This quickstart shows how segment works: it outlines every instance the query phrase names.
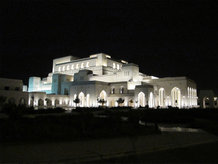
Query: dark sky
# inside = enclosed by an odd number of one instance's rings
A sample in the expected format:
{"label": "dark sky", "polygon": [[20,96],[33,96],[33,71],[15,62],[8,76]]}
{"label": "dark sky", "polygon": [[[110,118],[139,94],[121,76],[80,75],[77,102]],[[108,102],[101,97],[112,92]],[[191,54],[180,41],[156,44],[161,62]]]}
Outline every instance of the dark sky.
{"label": "dark sky", "polygon": [[0,72],[0,76],[3,77],[23,79],[26,84],[29,76],[38,76],[45,77],[52,70],[52,60],[55,58],[70,55],[81,57],[86,57],[91,54],[103,52],[109,54],[116,59],[123,59],[140,65],[140,71],[146,74],[160,77],[173,76],[187,76],[196,81],[199,89],[213,89],[217,92],[218,66],[218,1],[210,1],[158,0],[135,1],[106,0],[50,0],[29,0],[9,1],[5,0],[0,6]]}

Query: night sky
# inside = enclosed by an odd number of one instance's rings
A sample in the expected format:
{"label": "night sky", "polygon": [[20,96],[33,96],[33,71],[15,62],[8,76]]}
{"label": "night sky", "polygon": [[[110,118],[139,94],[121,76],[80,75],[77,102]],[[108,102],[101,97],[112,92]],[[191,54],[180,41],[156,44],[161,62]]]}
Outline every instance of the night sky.
{"label": "night sky", "polygon": [[31,0],[8,1],[6,0],[0,3],[0,77],[22,79],[27,84],[28,76],[35,76],[46,77],[52,70],[52,59],[69,55],[81,57],[87,57],[92,54],[102,52],[110,55],[116,59],[123,59],[136,64],[140,65],[140,71],[146,74],[160,77],[177,76],[187,76],[196,81],[199,89],[214,89],[217,93],[218,65],[218,1],[208,1],[156,0],[136,1],[106,0],[58,0]]}

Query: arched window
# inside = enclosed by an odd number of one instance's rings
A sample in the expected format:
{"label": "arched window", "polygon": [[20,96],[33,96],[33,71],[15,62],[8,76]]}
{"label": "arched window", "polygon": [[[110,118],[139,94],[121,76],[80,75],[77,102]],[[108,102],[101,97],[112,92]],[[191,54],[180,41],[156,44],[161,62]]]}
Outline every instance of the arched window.
{"label": "arched window", "polygon": [[50,99],[46,98],[46,103],[47,107],[51,107],[52,105],[52,101]]}
{"label": "arched window", "polygon": [[165,105],[165,92],[164,88],[160,88],[159,91],[159,105],[160,107],[164,107]]}
{"label": "arched window", "polygon": [[113,69],[117,68],[116,67],[116,64],[114,62],[113,64]]}
{"label": "arched window", "polygon": [[57,107],[60,103],[58,99],[56,99],[55,102],[55,107]]}
{"label": "arched window", "polygon": [[58,71],[61,72],[61,67],[60,68],[59,66]]}
{"label": "arched window", "polygon": [[76,69],[79,69],[79,64],[76,64]]}
{"label": "arched window", "polygon": [[110,103],[110,107],[115,107],[115,100],[111,100]]}
{"label": "arched window", "polygon": [[80,102],[80,107],[84,107],[85,105],[85,96],[83,92],[80,92],[79,96]]}
{"label": "arched window", "polygon": [[44,106],[44,101],[41,99],[39,99],[38,102],[38,107],[40,107]]}
{"label": "arched window", "polygon": [[175,107],[180,107],[181,101],[181,92],[179,88],[175,87],[171,90],[171,96],[172,106]]}
{"label": "arched window", "polygon": [[113,86],[111,89],[111,94],[115,94],[115,88]]}
{"label": "arched window", "polygon": [[67,70],[70,70],[70,66],[68,64],[67,66]]}
{"label": "arched window", "polygon": [[71,70],[74,70],[74,64],[71,65]]}
{"label": "arched window", "polygon": [[105,91],[103,89],[99,95],[99,98],[102,99],[106,100],[107,99],[107,95]]}
{"label": "arched window", "polygon": [[121,87],[120,90],[120,94],[123,94],[124,92],[124,87]]}
{"label": "arched window", "polygon": [[62,71],[65,71],[65,66],[63,66],[62,69]]}
{"label": "arched window", "polygon": [[83,70],[84,66],[84,63],[81,63],[81,67]]}
{"label": "arched window", "polygon": [[138,107],[143,107],[147,104],[144,103],[146,103],[145,98],[145,94],[142,92],[141,91],[138,95]]}
{"label": "arched window", "polygon": [[203,108],[209,108],[210,106],[210,101],[209,97],[204,97],[203,100]]}
{"label": "arched window", "polygon": [[154,107],[154,97],[152,92],[150,92],[149,97],[149,107],[152,108]]}

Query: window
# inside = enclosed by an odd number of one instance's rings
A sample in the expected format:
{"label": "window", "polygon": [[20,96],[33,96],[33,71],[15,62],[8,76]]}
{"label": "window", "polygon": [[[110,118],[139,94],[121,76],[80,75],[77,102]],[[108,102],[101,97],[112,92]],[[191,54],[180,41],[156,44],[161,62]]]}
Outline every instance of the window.
{"label": "window", "polygon": [[84,63],[81,63],[81,68],[84,68]]}
{"label": "window", "polygon": [[67,70],[71,69],[70,68],[69,64],[68,66],[67,64]]}
{"label": "window", "polygon": [[63,66],[62,71],[65,71],[65,66]]}
{"label": "window", "polygon": [[115,88],[111,88],[111,94],[115,94]]}
{"label": "window", "polygon": [[113,64],[113,69],[117,68],[116,67],[116,64],[114,62]]}
{"label": "window", "polygon": [[119,71],[120,68],[119,64],[117,64],[117,68]]}
{"label": "window", "polygon": [[64,95],[69,95],[68,89],[65,88],[64,91]]}
{"label": "window", "polygon": [[74,65],[75,64],[71,65],[71,70],[74,70]]}
{"label": "window", "polygon": [[76,64],[76,69],[79,69],[79,64]]}
{"label": "window", "polygon": [[61,72],[61,67],[60,68],[59,66],[58,71]]}
{"label": "window", "polygon": [[124,87],[121,87],[120,89],[120,93],[123,94],[124,92]]}

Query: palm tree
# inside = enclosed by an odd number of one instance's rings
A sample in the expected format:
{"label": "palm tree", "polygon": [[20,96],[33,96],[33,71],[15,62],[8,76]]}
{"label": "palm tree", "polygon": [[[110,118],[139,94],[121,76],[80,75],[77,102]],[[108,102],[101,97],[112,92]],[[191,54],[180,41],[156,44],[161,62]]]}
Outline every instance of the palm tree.
{"label": "palm tree", "polygon": [[75,100],[72,101],[76,104],[76,108],[78,103],[79,104],[80,103],[80,99],[78,97],[78,95]]}
{"label": "palm tree", "polygon": [[101,105],[101,106],[105,106],[104,105],[107,101],[103,99],[97,99],[98,103],[102,104]]}
{"label": "palm tree", "polygon": [[119,106],[124,103],[125,100],[121,98],[120,97],[117,101],[118,105]]}

